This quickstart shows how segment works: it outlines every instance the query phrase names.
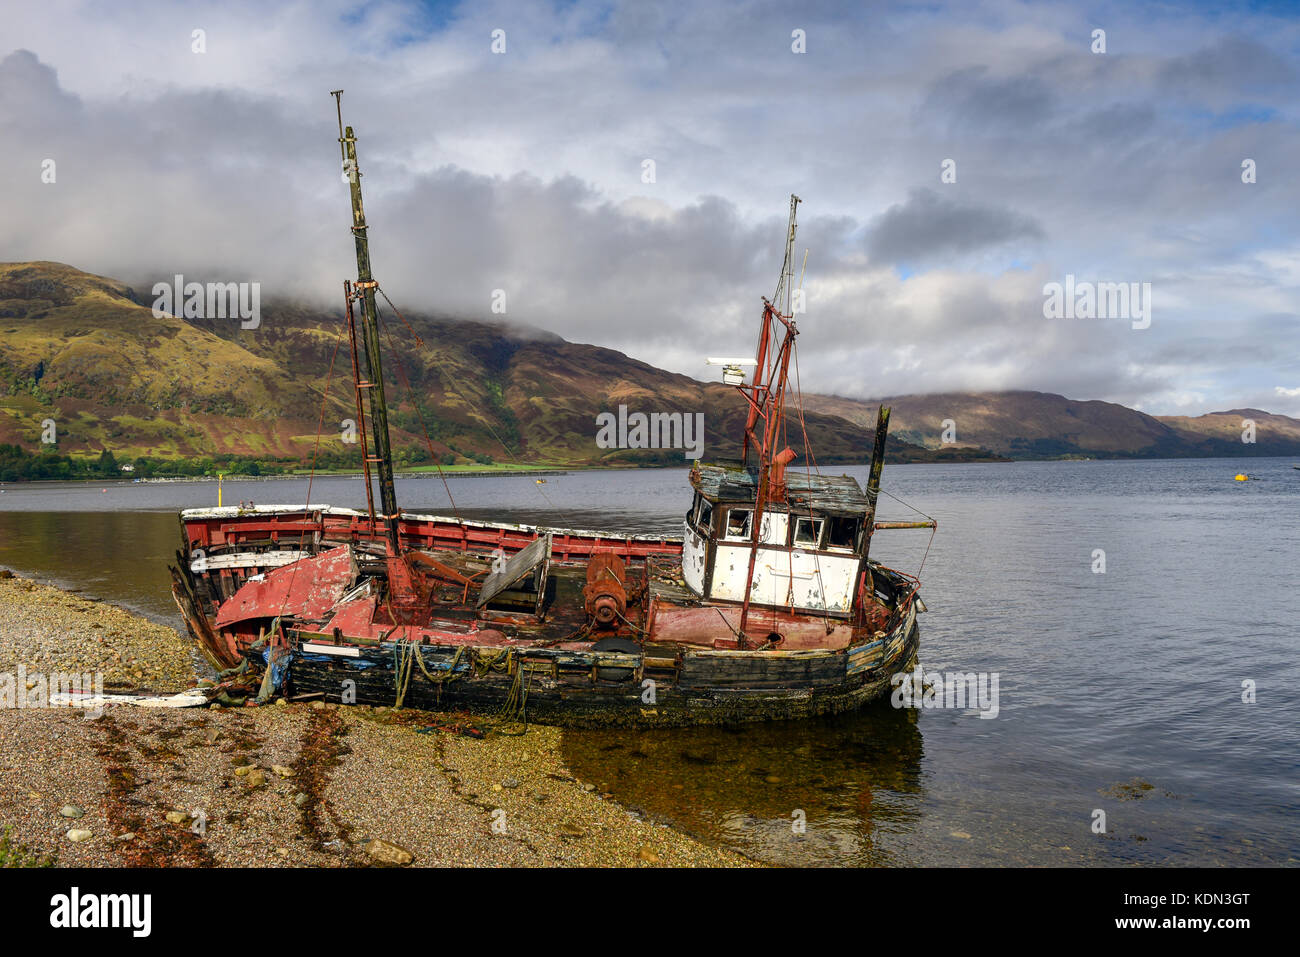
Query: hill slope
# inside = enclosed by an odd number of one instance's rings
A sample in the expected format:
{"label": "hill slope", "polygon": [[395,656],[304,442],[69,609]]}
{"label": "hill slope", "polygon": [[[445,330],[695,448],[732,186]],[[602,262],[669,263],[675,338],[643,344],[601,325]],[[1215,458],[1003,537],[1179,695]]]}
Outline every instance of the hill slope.
{"label": "hill slope", "polygon": [[[243,330],[236,320],[154,318],[146,297],[118,282],[55,263],[0,264],[0,441],[39,452],[42,421],[56,421],[59,452],[95,453],[108,448],[120,459],[143,455],[164,458],[227,455],[305,460],[312,455],[318,421],[322,421],[323,448],[340,455],[357,450],[340,442],[341,423],[356,415],[349,384],[350,358],[340,316],[296,306],[264,305],[258,329]],[[439,461],[491,461],[567,465],[672,464],[686,461],[682,449],[636,451],[597,448],[596,416],[606,411],[704,413],[706,458],[736,456],[746,408],[735,390],[657,369],[612,350],[568,342],[558,337],[496,324],[407,316],[425,346],[419,348],[404,324],[389,314],[385,322],[385,372],[399,465],[429,460],[428,446]],[[820,463],[859,462],[869,458],[871,433],[835,415],[806,416],[811,444]],[[897,440],[890,451],[894,462],[944,457]],[[791,445],[803,449],[797,422],[790,422]]]}
{"label": "hill slope", "polygon": [[[945,420],[952,420],[956,446],[979,446],[1015,459],[1082,456],[1099,458],[1300,455],[1300,420],[1255,410],[1242,410],[1191,417],[1156,417],[1110,402],[1072,400],[1056,394],[1023,391],[991,393],[953,393],[895,396],[879,400],[892,407],[892,435],[934,450],[943,446]],[[835,397],[806,397],[807,405],[823,413],[841,416],[864,427],[874,420],[877,399],[869,402]],[[1253,419],[1256,424],[1255,444],[1242,443],[1242,419]]]}
{"label": "hill slope", "polygon": [[[265,304],[258,329],[242,330],[238,321],[153,317],[148,297],[120,283],[54,262],[0,264],[0,440],[39,453],[43,421],[56,421],[59,452],[90,455],[109,449],[121,460],[141,455],[177,459],[222,456],[309,461],[321,421],[321,453],[341,463],[355,459],[358,447],[340,442],[341,424],[356,415],[349,383],[350,359],[339,314],[288,304]],[[408,315],[420,347],[404,323],[386,314],[385,368],[398,465],[430,461],[567,465],[681,464],[683,450],[601,449],[596,444],[598,414],[617,411],[704,413],[706,459],[737,457],[746,407],[734,389],[654,368],[614,350],[569,342],[551,334],[493,323]],[[1300,420],[1248,408],[1193,417],[1154,417],[1110,402],[1073,400],[1049,393],[1023,391],[895,396],[882,400],[893,407],[889,461],[976,461],[994,454],[1012,458],[1300,455]],[[869,459],[877,402],[808,394],[805,405],[809,438],[819,464],[862,462]],[[800,425],[787,421],[790,445],[803,453]],[[1256,443],[1241,442],[1242,419],[1256,422]],[[955,427],[955,442],[943,442],[946,419]]]}

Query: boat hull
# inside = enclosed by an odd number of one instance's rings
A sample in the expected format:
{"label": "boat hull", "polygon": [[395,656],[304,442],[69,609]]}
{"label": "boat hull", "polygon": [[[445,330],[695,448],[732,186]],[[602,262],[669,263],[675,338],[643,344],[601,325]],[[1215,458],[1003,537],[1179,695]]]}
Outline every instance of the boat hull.
{"label": "boat hull", "polygon": [[[823,641],[835,634],[840,645],[810,648],[792,623],[785,647],[737,648],[729,618],[737,608],[695,602],[694,609],[658,596],[659,585],[651,582],[651,605],[664,602],[651,630],[680,637],[681,623],[702,609],[706,619],[716,616],[714,645],[649,638],[630,649],[599,651],[546,640],[479,642],[470,633],[456,641],[363,639],[290,626],[287,692],[344,704],[405,707],[438,712],[458,712],[574,727],[661,727],[797,719],[852,710],[889,693],[893,676],[914,668],[919,642],[915,581],[872,562],[876,599],[891,611],[887,625],[873,633],[822,617],[809,618]],[[364,548],[353,511],[324,507],[318,510],[265,507],[252,514],[226,509],[187,513],[183,519],[184,547],[173,569],[173,593],[193,640],[218,670],[237,666],[247,657],[260,667],[262,657],[219,626],[220,610],[245,583],[346,542]],[[403,516],[403,547],[456,544],[458,550],[481,554],[489,546],[516,553],[544,532],[531,526],[457,523],[433,516]],[[680,563],[681,540],[580,531],[545,530],[563,543],[563,564],[574,567],[596,552],[614,550],[646,573],[659,562]]]}
{"label": "boat hull", "polygon": [[295,694],[316,694],[328,701],[394,707],[401,686],[404,706],[436,712],[460,712],[570,727],[616,727],[643,728],[730,724],[806,718],[854,710],[889,693],[894,674],[914,669],[919,645],[919,627],[910,613],[894,632],[870,645],[839,652],[782,658],[769,651],[686,654],[676,677],[647,668],[643,656],[569,653],[546,657],[526,650],[501,669],[479,674],[469,667],[454,680],[441,680],[455,651],[447,648],[424,648],[425,665],[438,680],[430,680],[417,665],[411,668],[408,682],[400,681],[396,647],[384,647],[352,657],[299,653],[293,660],[290,680]]}

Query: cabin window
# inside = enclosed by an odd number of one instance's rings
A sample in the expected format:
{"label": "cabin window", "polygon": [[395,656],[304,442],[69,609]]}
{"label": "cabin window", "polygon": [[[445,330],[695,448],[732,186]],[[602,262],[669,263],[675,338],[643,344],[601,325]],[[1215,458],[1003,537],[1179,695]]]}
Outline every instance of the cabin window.
{"label": "cabin window", "polygon": [[794,542],[795,546],[803,546],[816,549],[820,541],[823,524],[822,519],[798,518],[795,525]]}
{"label": "cabin window", "polygon": [[828,525],[825,548],[853,550],[856,545],[861,524],[861,520],[856,517],[832,517],[828,519]]}
{"label": "cabin window", "polygon": [[711,529],[712,517],[712,504],[706,500],[701,499],[697,509],[695,525],[698,530],[703,534],[707,535]]}
{"label": "cabin window", "polygon": [[752,525],[752,509],[739,509],[733,508],[727,514],[726,538],[750,540]]}

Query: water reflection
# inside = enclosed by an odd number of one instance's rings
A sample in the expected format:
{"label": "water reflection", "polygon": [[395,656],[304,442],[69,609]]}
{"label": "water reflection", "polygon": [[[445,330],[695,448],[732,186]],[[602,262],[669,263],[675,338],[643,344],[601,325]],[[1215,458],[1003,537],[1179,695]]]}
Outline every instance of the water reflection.
{"label": "water reflection", "polygon": [[854,714],[808,721],[771,723],[727,728],[704,727],[632,733],[625,730],[566,732],[563,736],[564,757],[577,776],[615,794],[622,803],[654,820],[667,821],[706,840],[722,844],[761,860],[778,864],[863,866],[902,864],[894,837],[915,831],[924,798],[921,770],[923,743],[915,712],[897,711],[884,702]]}
{"label": "water reflection", "polygon": [[168,567],[181,540],[177,515],[164,512],[0,512],[0,565],[118,604],[162,624],[182,629],[182,621],[171,597]]}

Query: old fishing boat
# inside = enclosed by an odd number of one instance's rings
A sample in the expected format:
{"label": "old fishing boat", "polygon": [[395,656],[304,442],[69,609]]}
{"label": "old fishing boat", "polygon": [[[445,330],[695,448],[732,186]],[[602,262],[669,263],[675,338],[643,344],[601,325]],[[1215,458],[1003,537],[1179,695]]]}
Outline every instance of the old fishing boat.
{"label": "old fishing boat", "polygon": [[[358,279],[343,283],[367,503],[366,510],[316,505],[203,508],[181,512],[183,543],[173,570],[173,593],[194,641],[215,667],[261,672],[263,697],[273,690],[342,702],[509,714],[555,724],[653,726],[795,718],[852,709],[888,691],[892,675],[913,668],[918,646],[919,581],[868,557],[875,529],[934,526],[934,522],[876,522],[889,409],[880,412],[866,490],[852,478],[790,469],[796,453],[784,445],[787,375],[797,332],[790,303],[796,198],[792,196],[785,262],[775,297],[764,301],[750,382],[738,360],[727,360],[724,375],[749,405],[739,464],[696,466],[690,473],[691,496],[680,538],[473,521],[401,511],[396,500],[376,306],[353,128],[343,128],[340,108],[340,145],[350,180]],[[378,478],[379,502],[372,493],[372,468]]]}

